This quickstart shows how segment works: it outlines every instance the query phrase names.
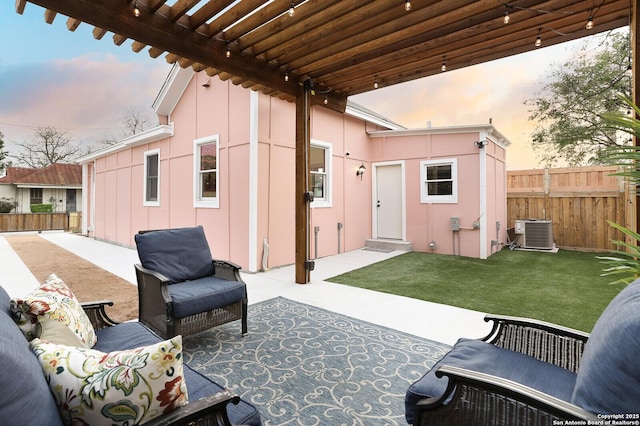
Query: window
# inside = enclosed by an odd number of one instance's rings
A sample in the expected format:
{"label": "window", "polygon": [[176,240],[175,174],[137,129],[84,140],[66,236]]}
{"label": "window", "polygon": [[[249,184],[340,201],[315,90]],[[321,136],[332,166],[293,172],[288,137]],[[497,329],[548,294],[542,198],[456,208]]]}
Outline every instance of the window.
{"label": "window", "polygon": [[310,207],[331,207],[332,203],[331,196],[331,145],[320,141],[312,141],[310,149],[310,170],[311,186],[314,196],[314,200]]}
{"label": "window", "polygon": [[219,202],[218,198],[219,188],[217,160],[219,151],[218,135],[202,138],[194,140],[194,160],[195,182],[194,186],[195,192],[195,198],[194,203],[195,207],[204,207],[215,208],[219,207]]}
{"label": "window", "polygon": [[42,204],[43,202],[43,189],[41,188],[31,188],[30,191],[30,205],[38,204]]}
{"label": "window", "polygon": [[457,172],[457,159],[444,159],[440,160],[433,160],[421,161],[421,203],[458,203],[458,192],[457,187],[458,183]]}
{"label": "window", "polygon": [[160,182],[160,154],[159,150],[149,151],[144,153],[144,168],[145,172],[144,181],[144,200],[143,204],[146,206],[159,206],[160,204],[159,200]]}

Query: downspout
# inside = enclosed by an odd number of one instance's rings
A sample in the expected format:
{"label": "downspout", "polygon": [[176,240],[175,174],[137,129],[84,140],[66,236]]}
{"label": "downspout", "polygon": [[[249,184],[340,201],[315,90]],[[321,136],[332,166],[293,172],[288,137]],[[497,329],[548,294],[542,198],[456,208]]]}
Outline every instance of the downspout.
{"label": "downspout", "polygon": [[258,186],[259,181],[258,164],[258,127],[259,93],[255,91],[250,91],[249,140],[249,219],[248,230],[249,244],[248,251],[249,269],[252,273],[258,270]]}
{"label": "downspout", "polygon": [[479,146],[479,179],[480,203],[479,207],[480,215],[479,219],[480,225],[480,259],[487,259],[487,216],[486,212],[487,206],[487,168],[486,147],[489,142],[487,139],[487,133],[483,131],[484,132],[480,132],[480,141],[485,141],[480,148]]}
{"label": "downspout", "polygon": [[82,217],[81,232],[84,236],[88,234],[88,200],[87,200],[89,192],[88,183],[88,175],[89,169],[87,163],[83,163],[82,166]]}

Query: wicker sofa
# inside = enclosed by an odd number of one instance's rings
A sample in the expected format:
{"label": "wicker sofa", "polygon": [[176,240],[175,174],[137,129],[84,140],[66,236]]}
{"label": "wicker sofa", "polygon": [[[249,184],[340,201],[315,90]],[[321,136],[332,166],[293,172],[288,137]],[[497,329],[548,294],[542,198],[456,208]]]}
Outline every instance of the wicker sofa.
{"label": "wicker sofa", "polygon": [[405,400],[405,412],[408,423],[415,425],[493,425],[600,424],[606,420],[640,421],[640,279],[625,288],[613,299],[598,320],[590,335],[582,332],[539,321],[513,317],[487,316],[484,320],[493,322],[492,333],[480,340],[460,339],[448,353],[428,372],[408,389]]}
{"label": "wicker sofa", "polygon": [[[10,298],[4,289],[0,286],[0,389],[0,418],[13,424],[46,425],[58,425],[62,423],[53,395],[50,390],[41,366],[31,349],[27,340],[16,324],[10,312]],[[150,420],[146,425],[219,425],[243,424],[261,426],[260,414],[254,406],[235,396],[211,380],[190,368],[185,363],[183,372],[189,396],[189,403],[173,411]],[[81,304],[96,331],[98,341],[93,348],[102,352],[130,349],[159,343],[161,339],[139,322],[116,323],[108,318],[104,309],[111,302],[97,302]]]}

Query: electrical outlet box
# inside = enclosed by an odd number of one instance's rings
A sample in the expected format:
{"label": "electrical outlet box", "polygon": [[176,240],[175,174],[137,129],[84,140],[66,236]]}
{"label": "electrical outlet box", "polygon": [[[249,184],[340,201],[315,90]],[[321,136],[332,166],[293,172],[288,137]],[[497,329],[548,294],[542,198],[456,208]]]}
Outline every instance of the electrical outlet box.
{"label": "electrical outlet box", "polygon": [[451,230],[454,231],[459,231],[460,229],[460,218],[458,217],[452,217],[450,218]]}

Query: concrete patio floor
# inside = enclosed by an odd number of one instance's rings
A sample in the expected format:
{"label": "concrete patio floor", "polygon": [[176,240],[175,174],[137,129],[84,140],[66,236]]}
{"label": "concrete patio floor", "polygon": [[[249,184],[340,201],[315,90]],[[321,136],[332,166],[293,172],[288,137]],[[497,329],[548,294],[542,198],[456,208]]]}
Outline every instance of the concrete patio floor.
{"label": "concrete patio floor", "polygon": [[[402,254],[403,250],[385,253],[361,249],[317,259],[310,284],[301,285],[294,282],[295,273],[293,265],[258,273],[241,273],[248,287],[249,304],[280,296],[414,335],[451,345],[461,337],[476,338],[486,335],[491,327],[483,321],[484,313],[398,296],[327,282],[327,278]],[[136,279],[133,265],[139,262],[136,250],[74,234],[59,232],[46,232],[38,235],[112,273],[136,285]],[[0,234],[0,283],[11,296],[25,295],[39,284],[35,278],[13,250],[3,236],[9,234]]]}

